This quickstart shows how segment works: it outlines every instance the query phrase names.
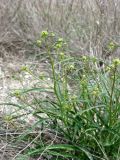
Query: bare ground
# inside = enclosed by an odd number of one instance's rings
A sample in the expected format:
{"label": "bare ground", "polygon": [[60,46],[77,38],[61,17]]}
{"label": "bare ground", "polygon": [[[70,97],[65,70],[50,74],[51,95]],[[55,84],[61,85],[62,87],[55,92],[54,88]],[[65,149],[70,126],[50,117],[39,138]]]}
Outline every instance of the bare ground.
{"label": "bare ground", "polygon": [[[26,147],[30,145],[31,144],[21,141],[16,142],[18,141],[17,140],[20,135],[24,135],[26,130],[26,125],[28,129],[35,121],[35,119],[32,115],[28,115],[26,110],[26,116],[24,110],[22,111],[15,107],[7,105],[0,105],[0,160],[14,160],[17,154],[19,155],[17,156],[22,158],[22,153]],[[18,99],[16,97],[12,97],[11,94],[14,90],[18,89],[35,87],[35,86],[38,81],[39,80],[34,79],[34,77],[27,73],[22,73],[21,70],[22,67],[25,66],[36,72],[37,76],[38,74],[42,75],[43,73],[47,75],[47,71],[46,64],[48,62],[40,63],[39,61],[31,59],[26,59],[15,56],[14,59],[6,60],[0,59],[0,103],[8,103],[6,102],[18,103]],[[19,118],[14,120],[10,120],[10,115],[14,114],[15,112],[17,116],[18,114],[22,115],[24,113],[25,116],[19,119]],[[46,84],[51,84],[51,83],[48,77]],[[33,160],[32,158],[28,157],[24,158],[27,160]],[[24,124],[20,123],[24,120]],[[36,133],[36,136],[39,135],[39,133]],[[19,160],[24,160],[21,158],[21,159],[19,158]],[[35,133],[30,133],[33,134]]]}

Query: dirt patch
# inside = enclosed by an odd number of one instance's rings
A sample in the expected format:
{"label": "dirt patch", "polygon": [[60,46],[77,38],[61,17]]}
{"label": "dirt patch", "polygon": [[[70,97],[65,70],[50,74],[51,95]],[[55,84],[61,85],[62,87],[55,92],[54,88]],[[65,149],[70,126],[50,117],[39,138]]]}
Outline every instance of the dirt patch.
{"label": "dirt patch", "polygon": [[[45,76],[46,74],[46,83],[41,84],[42,87],[47,87],[47,85],[51,85],[52,83],[50,80],[47,65],[47,61],[43,62],[38,61],[36,60],[34,61],[30,59],[20,59],[16,57],[11,61],[4,61],[1,57],[0,62],[0,103],[4,103],[11,102],[16,104],[19,102],[18,101],[17,97],[12,97],[11,95],[15,90],[20,89],[26,88],[27,89],[35,87],[39,82],[40,81],[31,74],[27,72],[21,72],[21,68],[23,67],[27,67],[28,68],[39,77],[40,76],[44,74]],[[18,144],[15,146],[13,146],[15,139],[17,139],[17,135],[19,138],[19,134],[23,134],[27,127],[28,127],[36,121],[36,119],[30,114],[28,115],[26,110],[26,116],[25,114],[25,110],[20,110],[17,108],[13,106],[5,105],[0,105],[0,127],[1,125],[0,132],[0,159],[3,160],[12,160],[15,155],[19,153],[19,152],[28,145],[23,142],[19,142],[22,144]],[[10,115],[14,114],[12,113],[20,114],[20,115],[24,113],[24,117],[21,118],[27,123],[22,125],[21,120],[9,121]],[[26,160],[33,160],[32,158],[26,157]],[[22,154],[21,156],[18,157],[22,157]],[[46,94],[43,95],[46,96]],[[20,160],[20,158],[17,159]]]}

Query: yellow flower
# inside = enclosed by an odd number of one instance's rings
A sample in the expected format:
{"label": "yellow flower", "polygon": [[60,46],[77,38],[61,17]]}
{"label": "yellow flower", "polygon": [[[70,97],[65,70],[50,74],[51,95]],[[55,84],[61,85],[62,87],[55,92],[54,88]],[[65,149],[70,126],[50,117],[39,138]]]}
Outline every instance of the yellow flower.
{"label": "yellow flower", "polygon": [[108,44],[108,48],[111,52],[112,51],[114,50],[116,46],[115,43],[111,42]]}
{"label": "yellow flower", "polygon": [[82,81],[81,79],[81,84],[82,86],[87,85],[87,81],[88,80],[84,79]]}
{"label": "yellow flower", "polygon": [[62,52],[59,54],[61,59],[64,59],[64,55],[65,56],[63,52]]}
{"label": "yellow flower", "polygon": [[59,54],[62,56],[64,56],[64,53],[62,52]]}
{"label": "yellow flower", "polygon": [[68,104],[64,104],[63,108],[64,108],[65,111],[71,111],[73,107],[71,106],[73,105]]}
{"label": "yellow flower", "polygon": [[19,98],[21,96],[21,92],[19,90],[15,90],[13,94],[15,96]]}
{"label": "yellow flower", "polygon": [[116,65],[120,65],[120,59],[118,58],[117,58],[113,60],[113,64]]}
{"label": "yellow flower", "polygon": [[61,43],[57,43],[55,47],[56,49],[60,49],[62,46],[62,44]]}
{"label": "yellow flower", "polygon": [[41,36],[42,38],[46,38],[48,35],[49,34],[48,31],[42,31]]}
{"label": "yellow flower", "polygon": [[63,38],[59,38],[58,41],[59,43],[63,42]]}
{"label": "yellow flower", "polygon": [[82,75],[82,78],[86,78],[86,75]]}
{"label": "yellow flower", "polygon": [[85,60],[83,61],[87,60],[87,57],[86,56],[82,56],[82,60]]}
{"label": "yellow flower", "polygon": [[37,40],[37,42],[36,42],[38,46],[41,46],[42,41],[41,40]]}
{"label": "yellow flower", "polygon": [[70,70],[74,70],[75,69],[74,65],[71,65],[69,66]]}
{"label": "yellow flower", "polygon": [[92,95],[96,97],[97,96],[99,95],[99,88],[95,87],[93,91],[92,90]]}
{"label": "yellow flower", "polygon": [[55,33],[52,32],[51,35],[53,38],[55,35]]}

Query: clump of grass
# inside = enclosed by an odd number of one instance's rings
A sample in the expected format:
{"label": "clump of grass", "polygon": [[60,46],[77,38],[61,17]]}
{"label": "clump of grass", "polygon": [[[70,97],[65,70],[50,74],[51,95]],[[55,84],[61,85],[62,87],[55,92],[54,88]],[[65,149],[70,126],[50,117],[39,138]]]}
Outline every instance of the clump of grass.
{"label": "clump of grass", "polygon": [[[61,38],[57,39],[53,33],[49,33],[45,30],[41,35],[41,36],[37,43],[39,47],[44,46],[49,58],[49,62],[51,66],[51,80],[53,84],[46,88],[40,88],[24,89],[19,96],[19,103],[23,106],[27,107],[32,108],[32,115],[38,119],[37,125],[41,133],[41,137],[36,140],[32,142],[34,147],[27,149],[25,154],[28,156],[36,156],[40,158],[44,157],[47,159],[79,160],[77,159],[86,160],[119,160],[120,154],[120,90],[119,86],[120,78],[119,72],[120,60],[115,58],[111,64],[103,64],[106,66],[101,70],[98,66],[99,60],[95,57],[84,56],[75,58],[76,57],[66,56],[65,51],[66,42]],[[31,96],[30,93],[34,91],[37,91],[33,98],[29,103],[22,99],[21,96]],[[47,92],[47,95],[44,99],[39,97],[43,92]],[[38,76],[39,82],[45,83],[45,79]]]}

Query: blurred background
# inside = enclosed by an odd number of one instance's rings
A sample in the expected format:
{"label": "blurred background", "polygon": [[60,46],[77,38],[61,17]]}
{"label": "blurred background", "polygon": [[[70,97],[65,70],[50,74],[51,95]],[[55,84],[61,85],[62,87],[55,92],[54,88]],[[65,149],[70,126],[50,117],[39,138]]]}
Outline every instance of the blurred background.
{"label": "blurred background", "polygon": [[[57,0],[0,0],[0,56],[6,58],[16,55],[23,55],[28,53],[32,54],[36,53],[38,49],[33,45],[36,39],[39,38],[41,30],[45,30],[52,31],[64,38],[65,38],[69,45],[69,49],[68,53],[75,55],[79,55],[83,54],[90,55],[95,55],[106,58],[114,56],[119,56],[120,31],[120,1],[118,0]],[[114,46],[110,52],[106,49],[108,45],[112,43]]]}

